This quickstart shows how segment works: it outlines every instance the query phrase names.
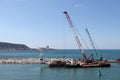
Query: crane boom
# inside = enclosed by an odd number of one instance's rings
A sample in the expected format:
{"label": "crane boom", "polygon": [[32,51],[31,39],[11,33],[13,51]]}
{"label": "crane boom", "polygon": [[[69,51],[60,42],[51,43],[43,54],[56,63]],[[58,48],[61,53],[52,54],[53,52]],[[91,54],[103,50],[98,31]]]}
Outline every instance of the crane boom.
{"label": "crane boom", "polygon": [[75,39],[80,50],[84,59],[86,60],[87,58],[86,53],[85,55],[84,49],[83,49],[79,39],[76,32],[71,20],[67,12],[64,12],[65,15],[70,26],[70,27],[72,30],[74,34]]}
{"label": "crane boom", "polygon": [[95,46],[93,42],[90,34],[87,28],[86,27],[86,31],[90,40],[92,46],[95,51],[97,57],[98,59],[98,54],[96,50]]}

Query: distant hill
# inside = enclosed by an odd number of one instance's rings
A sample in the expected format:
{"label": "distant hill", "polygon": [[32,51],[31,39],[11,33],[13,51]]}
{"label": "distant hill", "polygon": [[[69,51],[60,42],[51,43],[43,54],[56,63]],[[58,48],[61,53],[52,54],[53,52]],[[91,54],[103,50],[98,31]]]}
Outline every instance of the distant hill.
{"label": "distant hill", "polygon": [[24,44],[16,44],[12,43],[0,42],[0,50],[30,50],[32,48],[30,48]]}

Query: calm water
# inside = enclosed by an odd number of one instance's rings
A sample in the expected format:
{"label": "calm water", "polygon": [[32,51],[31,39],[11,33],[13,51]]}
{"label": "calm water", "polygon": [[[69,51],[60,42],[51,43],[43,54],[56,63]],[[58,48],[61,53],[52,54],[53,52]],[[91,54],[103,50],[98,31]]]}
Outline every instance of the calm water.
{"label": "calm water", "polygon": [[[120,71],[120,63],[113,63],[110,68],[75,68],[69,68],[71,69],[65,68],[49,68],[48,65],[40,64],[0,64],[0,79],[3,80],[120,80],[120,75],[119,77]],[[44,57],[56,57],[54,58],[61,57],[66,57],[77,58],[81,58],[81,56],[79,52],[79,50],[54,50],[52,51],[43,51],[44,55]],[[2,58],[6,58],[11,57],[18,58],[18,57],[20,58],[25,57],[23,58],[30,57],[34,57],[32,58],[39,57],[40,52],[38,51],[0,51],[0,57]],[[120,57],[120,50],[100,50],[100,51],[102,54],[102,56],[108,59],[115,59],[119,57]],[[101,77],[97,76],[98,70],[101,70],[102,74],[102,76]],[[86,54],[89,55],[89,53]]]}

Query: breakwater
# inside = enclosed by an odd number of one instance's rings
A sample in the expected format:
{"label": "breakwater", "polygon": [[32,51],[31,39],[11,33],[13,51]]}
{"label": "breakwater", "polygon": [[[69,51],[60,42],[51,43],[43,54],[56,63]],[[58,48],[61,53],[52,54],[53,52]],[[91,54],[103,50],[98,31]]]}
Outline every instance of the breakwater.
{"label": "breakwater", "polygon": [[[74,59],[70,58],[42,58],[44,59],[36,58],[0,58],[0,64],[40,64],[52,62],[57,60],[58,61],[70,61]],[[112,63],[120,63],[120,61],[114,60],[107,60],[107,62]]]}
{"label": "breakwater", "polygon": [[41,64],[45,63],[43,64],[48,63],[52,61],[59,60],[64,61],[71,60],[71,58],[42,58],[44,59],[36,58],[0,58],[0,64]]}
{"label": "breakwater", "polygon": [[0,64],[41,64],[41,62],[40,58],[0,58]]}

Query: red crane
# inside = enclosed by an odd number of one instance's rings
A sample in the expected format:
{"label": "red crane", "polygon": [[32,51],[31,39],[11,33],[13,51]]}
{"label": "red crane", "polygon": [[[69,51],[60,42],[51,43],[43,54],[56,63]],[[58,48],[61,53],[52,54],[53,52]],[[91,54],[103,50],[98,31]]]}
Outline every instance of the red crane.
{"label": "red crane", "polygon": [[82,46],[78,36],[77,35],[77,34],[71,20],[67,12],[64,12],[65,15],[70,26],[70,27],[72,30],[74,34],[74,37],[80,50],[82,54],[84,62],[85,61],[89,60],[88,59]]}

